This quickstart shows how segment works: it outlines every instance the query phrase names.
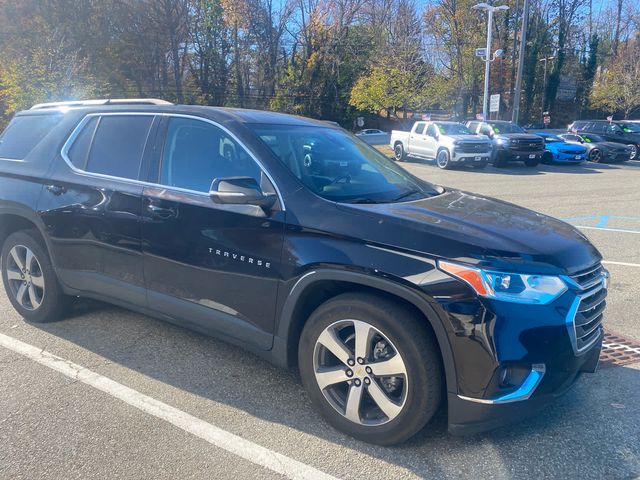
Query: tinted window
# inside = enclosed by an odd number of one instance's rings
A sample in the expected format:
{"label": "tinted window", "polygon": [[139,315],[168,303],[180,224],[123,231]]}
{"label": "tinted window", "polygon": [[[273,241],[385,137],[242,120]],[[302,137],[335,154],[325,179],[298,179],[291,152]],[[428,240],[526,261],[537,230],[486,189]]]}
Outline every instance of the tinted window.
{"label": "tinted window", "polygon": [[441,123],[437,123],[436,125],[440,131],[441,134],[450,135],[470,135],[471,131],[465,126],[461,124],[457,123],[450,123],[445,122]]}
{"label": "tinted window", "polygon": [[252,177],[261,185],[261,169],[244,149],[223,130],[209,123],[197,120],[182,118],[170,118],[163,153],[160,182],[164,185],[172,186],[200,192],[208,192],[214,179],[230,177]]}
{"label": "tinted window", "polygon": [[431,124],[427,129],[426,134],[430,136],[435,137],[436,133],[436,128],[434,124]]}
{"label": "tinted window", "polygon": [[354,136],[340,130],[312,126],[268,125],[248,125],[279,159],[309,190],[326,199],[339,202],[366,203],[377,203],[410,200],[434,195],[438,192],[430,185],[417,179],[373,148]]}
{"label": "tinted window", "polygon": [[425,124],[424,123],[421,123],[417,124],[415,131],[416,134],[422,134],[424,131]]}
{"label": "tinted window", "polygon": [[24,159],[58,122],[62,115],[50,115],[34,115],[15,117],[10,123],[0,138],[0,158],[19,159]]}
{"label": "tinted window", "polygon": [[154,116],[115,115],[100,117],[89,154],[86,170],[95,173],[130,179],[138,179],[144,148],[152,122]]}
{"label": "tinted window", "polygon": [[84,170],[86,166],[88,155],[95,130],[98,123],[98,117],[92,117],[82,128],[82,129],[74,141],[68,153],[69,159],[76,168]]}

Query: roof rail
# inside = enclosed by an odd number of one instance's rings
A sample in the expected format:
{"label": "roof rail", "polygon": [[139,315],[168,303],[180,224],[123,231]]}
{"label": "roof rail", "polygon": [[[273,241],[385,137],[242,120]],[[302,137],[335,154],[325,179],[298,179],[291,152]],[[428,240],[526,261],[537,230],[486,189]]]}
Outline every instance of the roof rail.
{"label": "roof rail", "polygon": [[161,99],[145,98],[133,98],[131,99],[102,99],[82,100],[57,102],[43,103],[37,104],[31,107],[30,110],[34,110],[54,108],[67,107],[95,106],[108,105],[172,105],[172,103]]}

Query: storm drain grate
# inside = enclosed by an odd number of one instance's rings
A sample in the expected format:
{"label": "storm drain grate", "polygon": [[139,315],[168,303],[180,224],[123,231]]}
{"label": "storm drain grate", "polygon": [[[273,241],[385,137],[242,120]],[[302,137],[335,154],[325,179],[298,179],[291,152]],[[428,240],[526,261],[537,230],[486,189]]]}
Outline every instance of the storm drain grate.
{"label": "storm drain grate", "polygon": [[602,350],[599,359],[601,367],[607,367],[617,365],[625,365],[640,362],[640,343],[613,332],[605,331]]}

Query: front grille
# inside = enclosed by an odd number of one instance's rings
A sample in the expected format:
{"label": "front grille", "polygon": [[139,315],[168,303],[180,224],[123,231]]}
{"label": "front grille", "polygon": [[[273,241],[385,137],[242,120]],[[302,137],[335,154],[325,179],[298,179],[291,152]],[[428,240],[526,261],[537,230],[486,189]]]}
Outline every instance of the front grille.
{"label": "front grille", "polygon": [[456,144],[456,151],[463,153],[488,153],[490,149],[489,145],[485,143],[477,143],[468,142],[464,143]]}
{"label": "front grille", "polygon": [[526,152],[527,151],[538,151],[544,149],[544,143],[541,139],[540,141],[536,140],[531,140],[518,139],[510,142],[510,149]]}
{"label": "front grille", "polygon": [[594,266],[570,276],[569,278],[574,282],[579,289],[584,290],[588,290],[602,281],[604,273],[604,269],[600,263]]}
{"label": "front grille", "polygon": [[607,273],[600,263],[590,268],[577,273],[568,277],[569,282],[579,291],[573,303],[567,319],[570,335],[572,339],[574,350],[578,353],[585,350],[598,340],[602,330],[601,326],[606,305],[606,298],[607,294],[606,283]]}
{"label": "front grille", "polygon": [[590,346],[599,336],[603,315],[606,305],[607,290],[601,286],[595,289],[587,295],[581,297],[574,320],[574,325],[576,348],[578,352],[583,350]]}

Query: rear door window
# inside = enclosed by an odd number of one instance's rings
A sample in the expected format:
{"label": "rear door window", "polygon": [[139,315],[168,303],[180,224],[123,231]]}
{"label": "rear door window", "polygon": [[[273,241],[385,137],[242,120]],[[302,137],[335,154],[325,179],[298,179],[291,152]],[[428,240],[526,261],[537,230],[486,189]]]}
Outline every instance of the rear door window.
{"label": "rear door window", "polygon": [[86,165],[86,171],[94,173],[128,179],[138,179],[144,150],[154,117],[150,115],[107,115],[100,118],[94,134]]}
{"label": "rear door window", "polygon": [[44,138],[57,124],[62,116],[58,114],[46,114],[44,115],[28,115],[15,117],[8,126],[0,137],[0,158],[23,160]]}

